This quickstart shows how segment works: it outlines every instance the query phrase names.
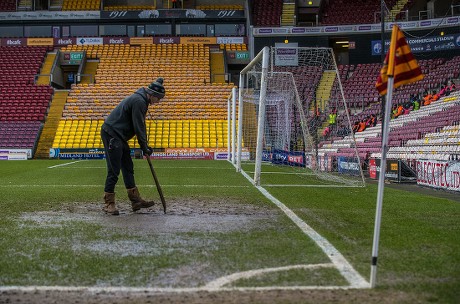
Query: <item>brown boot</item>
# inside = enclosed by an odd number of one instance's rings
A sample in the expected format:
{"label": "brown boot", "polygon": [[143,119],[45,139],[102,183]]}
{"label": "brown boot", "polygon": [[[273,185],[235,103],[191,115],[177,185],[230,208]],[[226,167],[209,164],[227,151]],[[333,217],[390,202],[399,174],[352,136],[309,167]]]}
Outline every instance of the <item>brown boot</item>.
{"label": "brown boot", "polygon": [[135,188],[127,189],[128,196],[132,203],[132,209],[133,211],[137,211],[141,209],[142,208],[148,208],[153,206],[154,205],[154,201],[146,201],[141,198],[140,195],[139,191],[137,187],[133,187]]}
{"label": "brown boot", "polygon": [[113,215],[119,215],[119,212],[116,207],[115,202],[115,193],[109,193],[105,192],[104,197],[105,206],[104,206],[103,210],[107,213]]}

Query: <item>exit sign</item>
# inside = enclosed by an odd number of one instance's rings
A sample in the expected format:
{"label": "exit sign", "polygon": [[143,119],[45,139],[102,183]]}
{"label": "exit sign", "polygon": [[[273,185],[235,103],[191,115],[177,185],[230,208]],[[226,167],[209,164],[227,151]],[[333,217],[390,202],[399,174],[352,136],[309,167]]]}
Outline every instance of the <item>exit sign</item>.
{"label": "exit sign", "polygon": [[83,52],[71,52],[70,55],[70,60],[82,60],[83,58]]}
{"label": "exit sign", "polygon": [[247,52],[236,52],[236,59],[249,59],[249,53]]}

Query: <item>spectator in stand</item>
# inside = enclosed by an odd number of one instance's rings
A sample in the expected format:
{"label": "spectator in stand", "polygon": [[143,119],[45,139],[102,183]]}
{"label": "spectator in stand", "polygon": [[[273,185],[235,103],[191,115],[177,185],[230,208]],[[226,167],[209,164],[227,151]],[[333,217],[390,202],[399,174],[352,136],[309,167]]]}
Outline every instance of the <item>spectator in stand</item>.
{"label": "spectator in stand", "polygon": [[435,101],[439,100],[440,96],[441,95],[437,94],[436,90],[433,90],[431,101],[431,102],[435,102]]}
{"label": "spectator in stand", "polygon": [[412,95],[409,100],[406,101],[403,105],[404,109],[410,109],[412,106],[413,100],[412,102],[413,98]]}
{"label": "spectator in stand", "polygon": [[352,129],[353,133],[354,133],[358,132],[359,126],[360,121],[359,123],[359,121],[355,121],[355,122],[352,127]]}
{"label": "spectator in stand", "polygon": [[445,83],[441,85],[441,88],[439,94],[441,96],[448,96],[450,93],[450,89],[446,81]]}
{"label": "spectator in stand", "polygon": [[394,115],[393,114],[394,118],[400,117],[399,116],[403,115],[404,111],[404,106],[403,108],[402,104],[398,104],[400,105],[396,105],[396,111],[393,111]]}
{"label": "spectator in stand", "polygon": [[415,97],[412,100],[412,110],[419,110],[420,108],[421,103],[420,102],[420,98],[419,94],[413,96]]}
{"label": "spectator in stand", "polygon": [[357,132],[363,132],[366,128],[366,121],[367,120],[363,119],[358,123],[358,128]]}
{"label": "spectator in stand", "polygon": [[316,108],[316,117],[320,118],[318,117],[320,117],[322,113],[320,108],[318,105]]}
{"label": "spectator in stand", "polygon": [[397,110],[397,106],[396,104],[392,106],[391,115],[391,119],[392,119],[396,118]]}
{"label": "spectator in stand", "polygon": [[370,125],[371,127],[375,127],[377,124],[377,116],[375,114],[371,114],[370,117]]}
{"label": "spectator in stand", "polygon": [[404,103],[403,108],[403,115],[409,114],[412,108],[412,104],[409,100],[408,102]]}
{"label": "spectator in stand", "polygon": [[423,105],[426,106],[431,104],[432,96],[433,95],[429,92],[425,91],[426,93],[425,95],[424,93],[423,101]]}
{"label": "spectator in stand", "polygon": [[365,119],[366,128],[369,127],[371,127],[371,115],[368,115]]}
{"label": "spectator in stand", "polygon": [[322,134],[323,136],[323,140],[327,140],[328,136],[329,138],[330,132],[330,127],[328,126],[326,126],[326,129],[325,127]]}
{"label": "spectator in stand", "polygon": [[329,126],[335,126],[337,117],[337,115],[335,111],[335,109],[333,109],[331,113],[329,115]]}
{"label": "spectator in stand", "polygon": [[456,88],[455,84],[453,80],[452,80],[448,82],[448,84],[450,91],[451,92],[456,90]]}

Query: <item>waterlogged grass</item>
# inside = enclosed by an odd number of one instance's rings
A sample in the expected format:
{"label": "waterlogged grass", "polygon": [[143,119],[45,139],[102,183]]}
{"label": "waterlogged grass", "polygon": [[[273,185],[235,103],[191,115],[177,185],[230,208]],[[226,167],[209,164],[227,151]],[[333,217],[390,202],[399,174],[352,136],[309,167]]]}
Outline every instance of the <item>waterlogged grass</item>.
{"label": "waterlogged grass", "polygon": [[268,272],[246,279],[241,279],[233,283],[232,286],[239,287],[247,287],[282,286],[330,286],[330,282],[332,281],[336,282],[337,286],[345,286],[349,284],[339,273],[337,269],[328,268],[324,267],[325,268],[313,269],[293,269],[274,272]]}
{"label": "waterlogged grass", "polygon": [[[386,187],[384,193],[381,228],[380,233],[378,273],[377,281],[379,288],[408,290],[418,293],[429,293],[432,300],[439,303],[457,303],[460,298],[460,266],[460,227],[458,219],[460,218],[460,204],[456,201]],[[372,250],[377,190],[377,185],[370,184],[363,188],[299,188],[287,194],[282,188],[267,188],[267,190],[284,203],[318,232],[329,240],[352,264],[363,276],[368,277]]]}
{"label": "waterlogged grass", "polygon": [[[219,277],[253,269],[305,264],[331,263],[326,255],[226,161],[152,161],[168,202],[191,200],[201,202],[205,207],[208,202],[230,202],[234,205],[254,206],[266,211],[267,216],[254,218],[252,224],[225,231],[216,226],[205,231],[179,231],[169,232],[144,229],[137,231],[132,224],[107,225],[107,221],[122,221],[131,217],[133,221],[150,216],[153,221],[167,220],[168,216],[155,211],[153,215],[126,215],[118,217],[107,217],[96,207],[90,210],[90,219],[84,219],[85,212],[73,209],[75,205],[102,206],[103,186],[106,172],[104,161],[41,161],[0,162],[0,234],[0,285],[53,285],[179,287],[201,286]],[[460,286],[460,206],[458,202],[414,192],[407,192],[386,187],[384,194],[377,281],[379,290],[396,293],[423,294],[423,299],[438,303],[458,303]],[[266,189],[336,247],[362,276],[369,277],[377,191],[375,183],[362,188],[268,187]],[[271,273],[237,281],[232,286],[250,287],[312,285],[347,285],[336,269],[322,268],[311,270],[293,270]],[[159,200],[146,160],[134,160],[137,184],[144,198]],[[116,191],[118,204],[129,208],[128,200],[121,175]],[[269,184],[281,178],[286,183],[292,176],[275,175]],[[182,220],[192,219],[183,214]],[[63,220],[68,216],[73,220]]]}
{"label": "waterlogged grass", "polygon": [[[212,226],[206,231],[157,231],[136,225],[136,221],[149,216],[131,214],[115,217],[109,217],[97,211],[97,204],[101,201],[105,171],[105,163],[101,161],[68,162],[67,166],[50,167],[67,163],[52,161],[31,161],[27,162],[2,162],[9,177],[2,177],[4,186],[0,196],[0,204],[5,212],[0,215],[0,228],[3,234],[0,245],[1,285],[147,286],[166,287],[180,287],[201,286],[214,279],[231,273],[266,267],[278,267],[292,264],[325,262],[329,260],[314,243],[303,235],[278,209],[271,204],[226,162],[153,162],[168,202],[194,200],[211,203],[215,201],[225,204],[259,206],[269,213],[252,219],[254,223],[227,231]],[[142,196],[159,200],[146,161],[135,160],[136,177]],[[117,188],[117,199],[120,205],[128,206],[122,179]],[[153,221],[168,220],[168,215],[162,216],[155,212],[151,217]],[[21,177],[21,171],[26,171],[27,178]],[[84,206],[90,206],[86,215]],[[8,263],[15,258],[16,263]]]}

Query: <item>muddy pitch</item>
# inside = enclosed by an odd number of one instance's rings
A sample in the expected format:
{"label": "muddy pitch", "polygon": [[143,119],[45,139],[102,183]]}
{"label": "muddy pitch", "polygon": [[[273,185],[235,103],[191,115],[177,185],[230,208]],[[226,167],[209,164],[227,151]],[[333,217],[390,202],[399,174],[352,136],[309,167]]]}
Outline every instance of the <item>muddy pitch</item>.
{"label": "muddy pitch", "polygon": [[[102,203],[71,203],[53,210],[44,212],[24,213],[21,218],[24,224],[57,227],[64,225],[70,221],[81,221],[99,224],[113,230],[123,229],[127,233],[138,233],[140,229],[145,234],[156,234],[195,231],[199,232],[216,231],[227,232],[252,229],[264,229],[264,225],[274,225],[276,219],[281,213],[278,209],[267,206],[247,205],[229,201],[209,201],[194,198],[186,200],[168,201],[167,213],[163,214],[162,204],[157,204],[151,208],[133,213],[128,203],[118,203],[120,216],[106,215],[102,210]],[[148,289],[133,291],[111,289],[99,292],[83,289],[78,290],[53,288],[46,289],[18,288],[3,289],[0,293],[0,303],[96,303],[100,304],[119,303],[199,303],[203,304],[218,303],[375,303],[420,303],[421,295],[405,294],[400,292],[367,290],[291,290],[243,291],[239,290],[229,291],[166,291]],[[123,251],[128,247],[133,251],[129,254],[135,254],[138,250],[142,251],[142,245],[127,244]],[[184,274],[197,273],[198,269],[183,269]],[[115,244],[103,249],[117,251]],[[177,280],[179,274],[176,269],[174,273]]]}
{"label": "muddy pitch", "polygon": [[75,202],[51,211],[28,213],[22,214],[22,220],[31,221],[42,226],[47,225],[55,226],[72,221],[80,221],[99,224],[106,227],[119,228],[130,230],[157,233],[192,232],[228,232],[259,227],[261,221],[273,221],[274,217],[281,214],[279,210],[262,206],[258,206],[226,201],[208,201],[197,199],[177,200],[168,202],[166,215],[163,211],[161,204],[156,204],[150,208],[132,212],[130,204],[126,203],[116,203],[121,215],[115,216],[106,214],[102,211],[103,203],[83,203]]}

